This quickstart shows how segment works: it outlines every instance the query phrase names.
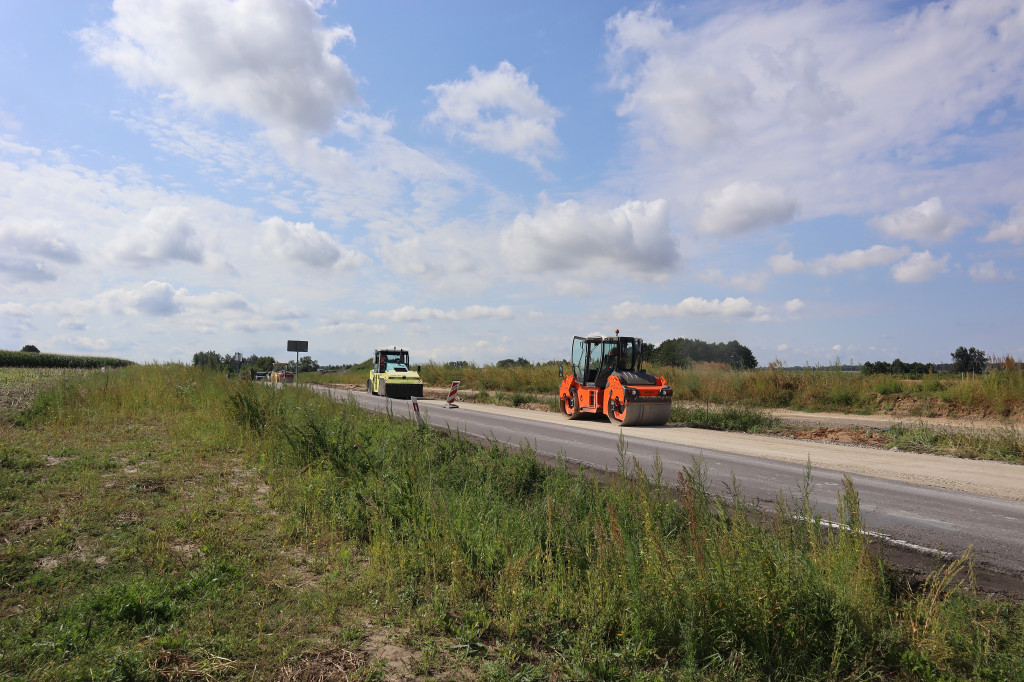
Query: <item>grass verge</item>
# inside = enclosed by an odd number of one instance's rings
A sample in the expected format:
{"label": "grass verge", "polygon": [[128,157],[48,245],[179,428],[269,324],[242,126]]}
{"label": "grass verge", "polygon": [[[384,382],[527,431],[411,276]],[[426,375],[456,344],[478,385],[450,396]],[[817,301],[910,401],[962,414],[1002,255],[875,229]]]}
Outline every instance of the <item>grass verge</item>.
{"label": "grass verge", "polygon": [[342,679],[685,679],[1024,679],[1024,611],[1018,604],[975,597],[957,585],[953,570],[938,568],[920,593],[901,593],[860,537],[856,491],[849,485],[840,493],[834,518],[845,526],[835,535],[817,525],[804,495],[778,500],[778,513],[761,519],[739,494],[727,501],[708,498],[699,462],[672,489],[635,471],[622,451],[619,471],[607,484],[496,446],[484,447],[292,389],[276,390],[174,366],[145,366],[79,376],[41,397],[29,418],[0,420],[0,500],[2,543],[0,610],[0,676],[16,679],[318,679],[330,674]]}

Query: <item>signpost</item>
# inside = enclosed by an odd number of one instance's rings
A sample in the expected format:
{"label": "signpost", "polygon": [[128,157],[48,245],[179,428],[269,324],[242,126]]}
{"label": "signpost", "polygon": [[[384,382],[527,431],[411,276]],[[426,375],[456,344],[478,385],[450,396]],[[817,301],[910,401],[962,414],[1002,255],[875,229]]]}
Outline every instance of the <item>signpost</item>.
{"label": "signpost", "polygon": [[299,366],[299,352],[308,352],[308,341],[304,340],[287,340],[287,351],[294,351],[296,355],[295,375],[294,379],[295,383],[298,383]]}

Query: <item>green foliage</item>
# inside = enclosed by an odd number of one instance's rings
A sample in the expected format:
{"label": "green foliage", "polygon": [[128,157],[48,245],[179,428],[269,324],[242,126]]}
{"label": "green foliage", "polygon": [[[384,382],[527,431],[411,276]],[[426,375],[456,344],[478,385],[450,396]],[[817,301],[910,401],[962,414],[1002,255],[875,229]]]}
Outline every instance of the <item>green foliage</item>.
{"label": "green foliage", "polygon": [[672,410],[671,421],[684,426],[717,430],[749,432],[753,433],[774,431],[782,427],[782,421],[759,409],[747,407],[712,407],[708,404],[704,407],[690,407],[677,405]]}
{"label": "green foliage", "polygon": [[532,363],[524,358],[520,357],[515,360],[511,358],[500,360],[494,365],[499,368],[520,367],[528,367],[532,366]]}
{"label": "green foliage", "polygon": [[26,353],[40,353],[39,349],[34,345],[28,344],[22,347],[21,352]]}
{"label": "green foliage", "polygon": [[114,358],[43,353],[37,351],[6,351],[0,350],[0,367],[66,368],[95,369],[104,367],[113,368],[134,365],[132,361]]}
{"label": "green foliage", "polygon": [[725,364],[735,369],[752,369],[758,366],[757,361],[750,349],[735,340],[724,343],[711,343],[695,339],[677,338],[664,341],[651,352],[651,362],[655,364],[675,366],[685,368],[696,362],[716,362]]}
{"label": "green foliage", "polygon": [[866,362],[860,367],[860,371],[863,375],[867,376],[879,374],[882,375],[894,375],[920,377],[921,375],[933,373],[935,370],[934,364],[916,362],[906,363],[897,358],[891,363],[883,361],[873,362]]}
{"label": "green foliage", "polygon": [[950,355],[954,361],[954,371],[964,373],[980,373],[984,372],[988,362],[984,352],[973,347],[967,348],[960,346]]}

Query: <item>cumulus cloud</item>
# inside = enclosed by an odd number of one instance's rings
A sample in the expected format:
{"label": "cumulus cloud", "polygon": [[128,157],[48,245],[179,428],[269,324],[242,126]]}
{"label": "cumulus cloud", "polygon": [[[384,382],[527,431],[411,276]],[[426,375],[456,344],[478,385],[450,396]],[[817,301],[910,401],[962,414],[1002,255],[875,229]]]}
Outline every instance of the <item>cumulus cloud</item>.
{"label": "cumulus cloud", "polygon": [[696,225],[701,232],[712,234],[736,234],[755,228],[783,224],[792,220],[797,214],[799,207],[797,201],[786,194],[781,188],[763,185],[756,182],[734,182],[706,195],[704,199],[702,212]]}
{"label": "cumulus cloud", "polygon": [[0,315],[9,318],[20,318],[27,319],[32,317],[32,313],[28,306],[18,303],[9,301],[4,303],[0,303]]}
{"label": "cumulus cloud", "polygon": [[169,92],[195,109],[237,113],[268,127],[293,127],[312,132],[329,131],[339,108],[360,104],[354,80],[346,64],[331,51],[340,40],[354,40],[351,27],[326,27],[316,9],[318,3],[269,0],[117,0],[113,5],[114,17],[104,24],[81,31],[78,36],[95,63],[112,67],[132,87],[152,87]]}
{"label": "cumulus cloud", "polygon": [[151,209],[143,219],[138,229],[123,236],[123,242],[115,246],[114,253],[119,260],[140,265],[174,260],[200,264],[204,259],[203,248],[193,224],[194,217],[189,209],[181,206],[165,206]]}
{"label": "cumulus cloud", "polygon": [[79,248],[60,236],[61,226],[53,221],[44,219],[24,220],[12,215],[0,220],[0,248],[9,253],[29,254],[45,258],[63,264],[76,264],[82,260]]}
{"label": "cumulus cloud", "polygon": [[800,298],[795,298],[787,301],[784,305],[785,310],[790,313],[794,313],[798,312],[804,308],[805,304]]}
{"label": "cumulus cloud", "polygon": [[881,245],[875,245],[867,249],[858,249],[836,254],[828,254],[809,262],[802,262],[795,259],[792,252],[771,256],[767,261],[775,274],[790,274],[798,272],[809,272],[822,276],[829,276],[849,271],[858,270],[890,264],[908,255],[911,250],[907,247],[892,247]]}
{"label": "cumulus cloud", "polygon": [[1014,206],[1008,219],[1005,221],[994,226],[981,240],[985,242],[1004,241],[1008,241],[1015,244],[1024,244],[1024,202],[1020,202]]}
{"label": "cumulus cloud", "polygon": [[264,236],[263,243],[268,252],[277,255],[281,255],[290,260],[313,267],[324,268],[338,267],[349,268],[357,267],[368,260],[360,253],[337,244],[330,235],[316,228],[313,223],[293,223],[276,216],[263,221]]}
{"label": "cumulus cloud", "polygon": [[[682,201],[699,207],[702,197],[741,177],[767,178],[799,198],[803,218],[885,212],[896,206],[907,187],[935,187],[964,208],[1006,202],[1005,186],[991,179],[1013,173],[1020,163],[1019,117],[991,118],[992,111],[1016,99],[1024,86],[1024,51],[1012,48],[1024,39],[1022,8],[1016,0],[930,2],[911,6],[841,0],[834,2],[803,1],[779,3],[732,3],[695,21],[659,2],[642,9],[623,11],[606,21],[610,83],[622,96],[616,112],[630,125],[636,167],[643,169],[649,190],[666,195],[672,188]],[[903,230],[919,230],[925,239],[944,239],[961,226],[956,218],[929,213],[923,218],[898,224]],[[969,162],[959,153],[971,149]]]}
{"label": "cumulus cloud", "polygon": [[556,120],[562,114],[538,95],[538,87],[530,82],[528,75],[520,72],[510,62],[504,61],[493,71],[483,71],[471,66],[469,80],[448,82],[427,87],[436,96],[436,108],[428,115],[427,120],[442,126],[449,135],[459,137],[486,150],[507,155],[540,169],[542,159],[556,155],[559,143],[554,131]]}
{"label": "cumulus cloud", "polygon": [[950,238],[964,223],[946,211],[939,197],[932,197],[915,206],[902,208],[876,218],[871,221],[874,226],[889,236],[902,239],[912,239],[924,241],[941,241]]}
{"label": "cumulus cloud", "polygon": [[57,276],[46,264],[22,259],[0,256],[0,272],[6,279],[17,282],[47,282],[56,280]]}
{"label": "cumulus cloud", "polygon": [[983,262],[975,263],[969,267],[969,274],[971,278],[977,281],[988,281],[1011,280],[1015,278],[1013,271],[1008,269],[1002,269],[997,267],[994,261],[991,260]]}
{"label": "cumulus cloud", "polygon": [[767,311],[763,306],[756,306],[744,297],[706,300],[698,297],[688,297],[673,305],[643,304],[628,301],[612,306],[612,315],[618,317],[650,319],[661,317],[690,317],[751,318],[765,315]]}
{"label": "cumulus cloud", "polygon": [[600,209],[584,205],[574,200],[551,204],[542,195],[542,204],[533,215],[523,213],[517,216],[510,227],[502,231],[500,242],[502,252],[512,265],[520,270],[536,272],[581,269],[597,266],[614,266],[617,271],[630,271],[636,273],[663,273],[672,269],[680,259],[678,243],[670,229],[667,201],[630,201],[611,209]]}
{"label": "cumulus cloud", "polygon": [[150,281],[139,287],[124,287],[101,293],[95,298],[102,311],[109,314],[138,315],[146,315],[158,317],[174,316],[183,310],[179,299],[187,294],[187,290],[174,288],[169,282]]}
{"label": "cumulus cloud", "polygon": [[939,274],[948,272],[947,264],[950,258],[949,253],[940,258],[934,257],[929,250],[913,253],[909,257],[893,266],[891,270],[895,281],[903,283],[917,283],[927,281]]}

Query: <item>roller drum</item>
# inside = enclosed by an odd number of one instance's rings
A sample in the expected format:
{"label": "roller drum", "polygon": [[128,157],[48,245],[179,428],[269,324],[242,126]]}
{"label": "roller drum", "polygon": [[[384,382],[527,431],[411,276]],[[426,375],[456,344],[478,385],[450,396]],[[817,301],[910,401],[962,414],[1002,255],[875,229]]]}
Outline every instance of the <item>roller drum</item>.
{"label": "roller drum", "polygon": [[622,426],[643,425],[662,425],[667,423],[670,419],[672,407],[671,403],[645,404],[636,403],[626,404],[625,410],[621,424]]}

